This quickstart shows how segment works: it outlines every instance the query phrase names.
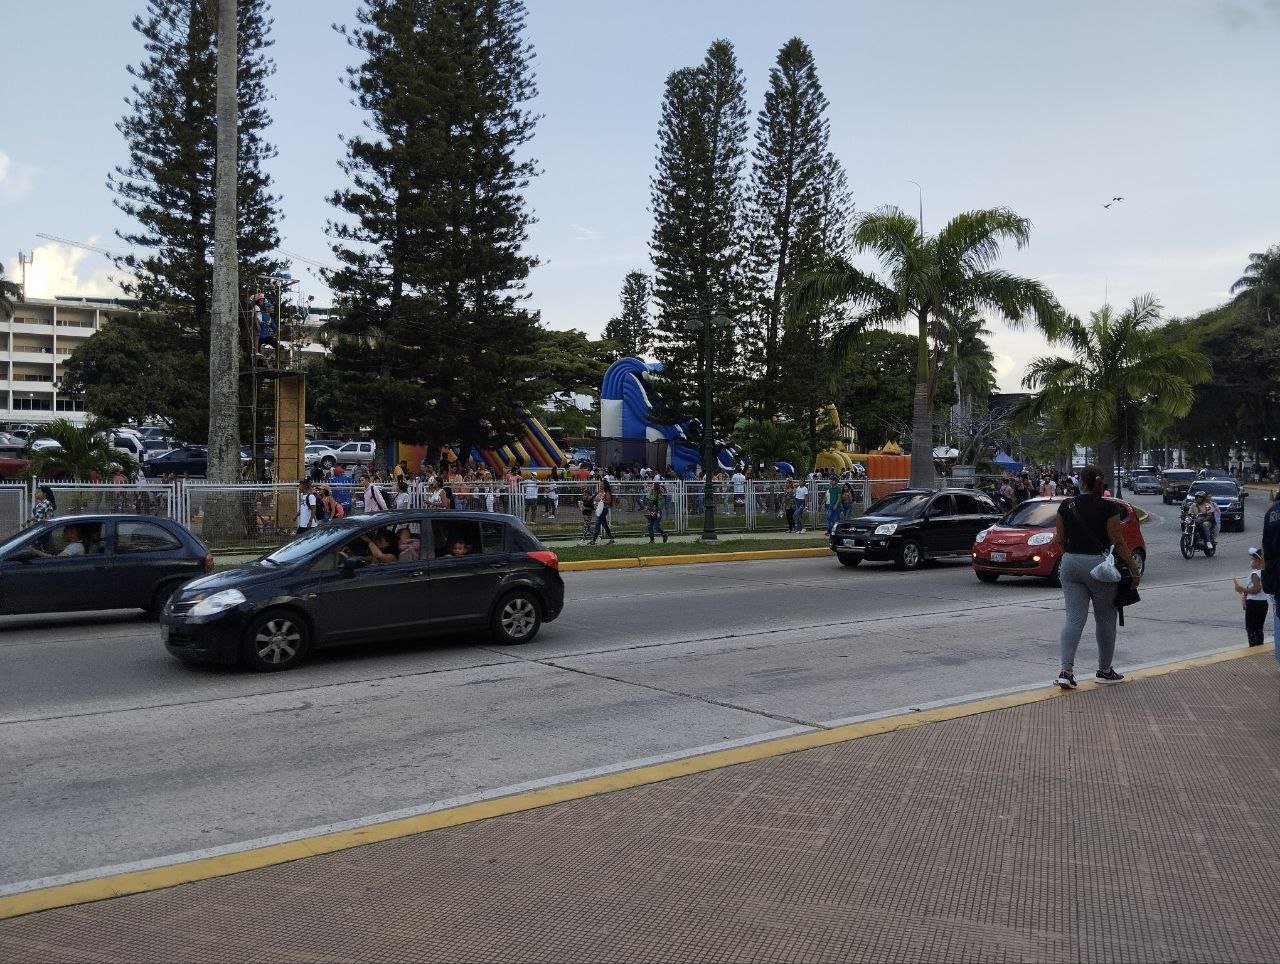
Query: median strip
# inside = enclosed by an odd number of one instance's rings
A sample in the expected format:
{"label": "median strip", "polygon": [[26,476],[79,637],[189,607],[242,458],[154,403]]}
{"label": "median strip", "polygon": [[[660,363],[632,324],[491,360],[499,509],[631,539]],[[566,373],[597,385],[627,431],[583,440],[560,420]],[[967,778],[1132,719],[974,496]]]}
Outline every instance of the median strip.
{"label": "median strip", "polygon": [[585,571],[636,568],[692,564],[799,558],[818,558],[831,555],[831,550],[825,546],[812,548],[713,552],[644,556],[562,562],[559,568],[563,571]]}

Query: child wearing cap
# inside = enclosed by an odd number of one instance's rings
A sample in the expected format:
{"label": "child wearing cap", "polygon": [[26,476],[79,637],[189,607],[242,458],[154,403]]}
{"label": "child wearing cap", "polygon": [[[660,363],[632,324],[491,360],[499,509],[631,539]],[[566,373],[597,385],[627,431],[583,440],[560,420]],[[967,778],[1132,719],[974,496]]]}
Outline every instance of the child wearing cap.
{"label": "child wearing cap", "polygon": [[1249,551],[1251,568],[1247,583],[1243,585],[1233,576],[1233,585],[1236,592],[1241,595],[1245,615],[1248,646],[1261,646],[1264,641],[1264,629],[1268,611],[1267,595],[1263,592],[1261,583],[1263,564],[1262,550],[1250,546]]}

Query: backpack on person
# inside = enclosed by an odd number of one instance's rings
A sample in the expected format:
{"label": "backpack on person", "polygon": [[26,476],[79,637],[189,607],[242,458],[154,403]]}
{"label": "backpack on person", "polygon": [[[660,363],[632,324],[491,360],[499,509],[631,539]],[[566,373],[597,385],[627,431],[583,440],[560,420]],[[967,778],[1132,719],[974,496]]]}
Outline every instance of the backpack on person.
{"label": "backpack on person", "polygon": [[336,519],[344,518],[345,514],[345,510],[342,504],[334,500],[333,518]]}

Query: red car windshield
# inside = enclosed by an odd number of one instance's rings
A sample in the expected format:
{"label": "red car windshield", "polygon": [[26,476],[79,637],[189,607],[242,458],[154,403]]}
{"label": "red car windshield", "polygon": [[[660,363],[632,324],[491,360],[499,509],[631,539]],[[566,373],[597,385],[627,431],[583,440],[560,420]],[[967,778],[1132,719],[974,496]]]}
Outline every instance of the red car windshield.
{"label": "red car windshield", "polygon": [[1058,511],[1059,502],[1027,502],[1008,513],[1001,522],[1002,526],[1021,528],[1043,528],[1052,527]]}

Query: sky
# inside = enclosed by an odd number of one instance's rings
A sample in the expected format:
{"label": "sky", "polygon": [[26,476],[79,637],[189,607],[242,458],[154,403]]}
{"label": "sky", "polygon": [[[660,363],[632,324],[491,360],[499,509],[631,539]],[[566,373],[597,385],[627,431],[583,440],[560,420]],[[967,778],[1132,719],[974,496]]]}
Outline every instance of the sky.
{"label": "sky", "polygon": [[[845,166],[856,209],[921,208],[927,233],[961,211],[1005,205],[1033,222],[1030,245],[1001,259],[1005,269],[1040,279],[1077,315],[1152,292],[1172,317],[1192,315],[1222,303],[1251,254],[1280,241],[1280,125],[1275,123],[1276,55],[1280,48],[1280,0],[967,0],[528,0],[527,38],[534,47],[540,121],[529,149],[542,168],[526,195],[535,218],[527,249],[540,260],[527,285],[546,325],[598,334],[617,309],[625,272],[649,269],[650,189],[664,80],[671,71],[698,63],[713,39],[732,41],[745,75],[749,108],[755,117],[779,46],[795,35],[810,44],[830,106],[832,148]],[[111,264],[100,254],[42,239],[41,233],[121,251],[116,232],[129,226],[105,186],[107,172],[126,159],[117,124],[142,45],[130,22],[145,0],[2,0],[8,94],[0,125],[0,258],[10,279],[19,280],[18,251],[35,252],[26,279],[31,296],[113,294]],[[339,135],[359,132],[362,118],[341,81],[356,55],[331,25],[353,22],[359,0],[274,0],[271,142],[280,150],[268,168],[283,199],[282,248],[318,262],[329,261],[326,196],[341,185]],[[991,321],[1000,389],[1017,392],[1028,361],[1051,350],[1039,336]],[[297,261],[293,272],[321,304],[329,297],[312,269]]]}

